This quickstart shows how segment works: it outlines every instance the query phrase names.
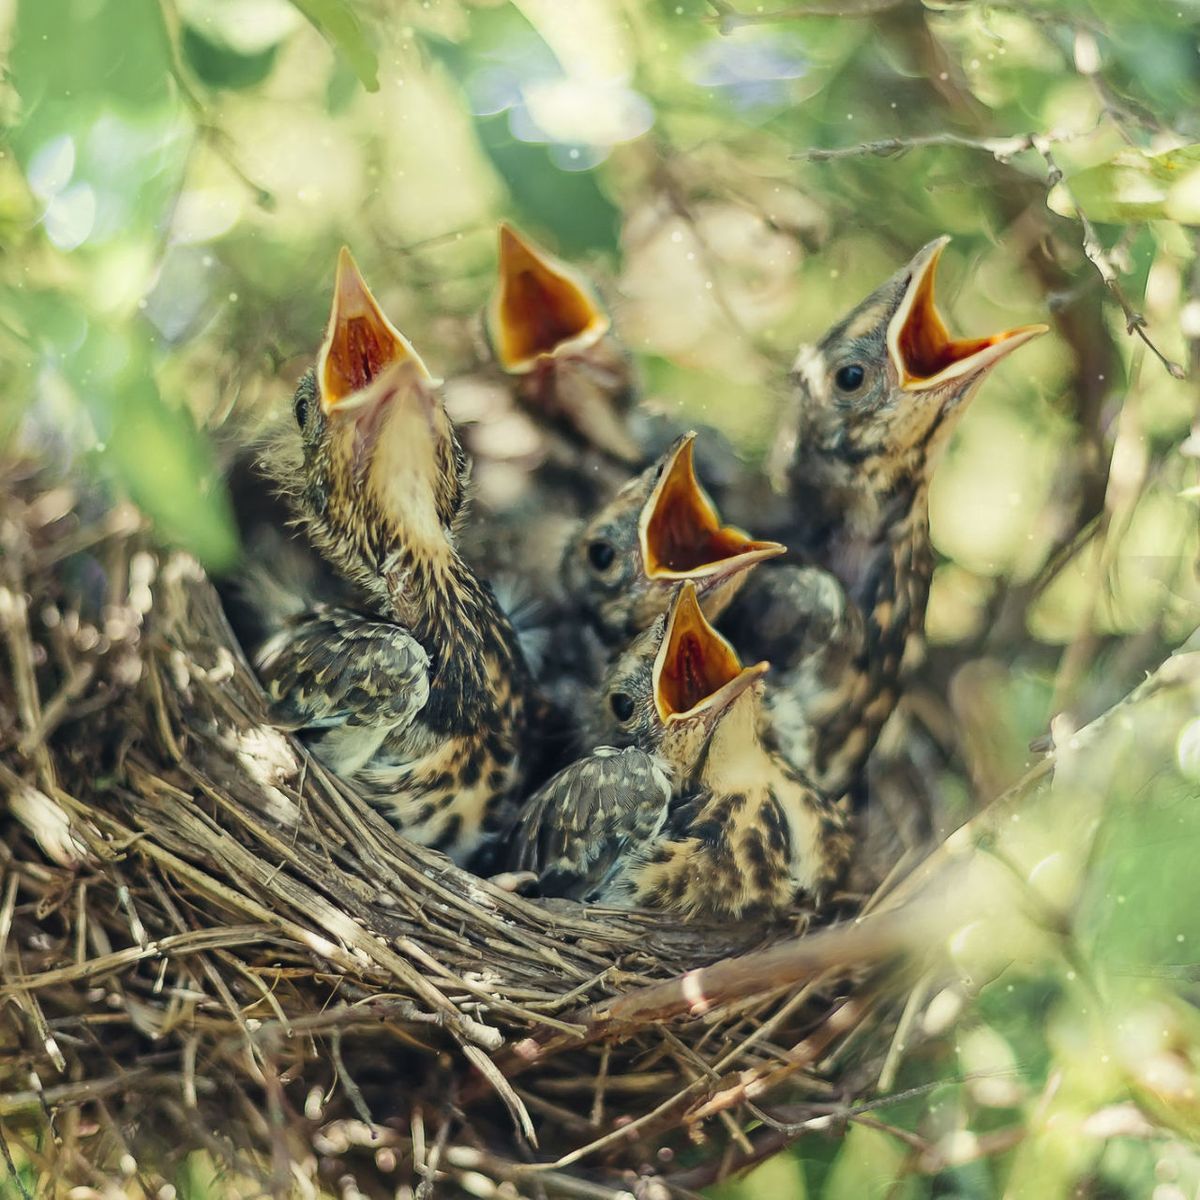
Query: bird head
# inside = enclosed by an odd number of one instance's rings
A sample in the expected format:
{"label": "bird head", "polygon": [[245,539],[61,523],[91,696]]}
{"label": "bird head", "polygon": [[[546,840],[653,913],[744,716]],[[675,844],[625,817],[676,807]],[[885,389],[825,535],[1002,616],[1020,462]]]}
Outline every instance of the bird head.
{"label": "bird head", "polygon": [[696,476],[693,454],[696,434],[682,435],[658,461],[628,483],[568,544],[563,567],[564,584],[583,610],[591,615],[603,636],[616,640],[641,630],[668,608],[681,582],[690,581],[708,618],[716,619],[743,584],[749,569],[763,560],[786,552],[782,543],[754,539],[740,529],[722,523],[718,511]]}
{"label": "bird head", "polygon": [[300,519],[317,544],[342,571],[376,596],[388,592],[386,576],[399,555],[435,558],[449,553],[456,524],[464,504],[469,467],[443,405],[438,385],[410,342],[387,320],[347,250],[341,249],[329,325],[314,369],[306,374],[295,393],[293,409],[300,442],[300,461],[294,464],[294,477],[280,482],[296,496]]}
{"label": "bird head", "polygon": [[612,334],[610,320],[581,274],[522,237],[510,225],[501,224],[499,234],[499,266],[497,283],[485,316],[489,341],[500,369],[518,380],[518,395],[539,419],[561,427],[576,439],[623,463],[633,464],[642,461],[640,450],[625,426],[624,413],[633,400],[632,364]]}
{"label": "bird head", "polygon": [[829,331],[815,347],[802,348],[793,367],[792,379],[800,392],[801,429],[791,478],[801,487],[811,472],[824,476],[814,486],[843,485],[850,508],[873,509],[907,483],[922,484],[955,423],[980,384],[1000,361],[1048,328],[1040,324],[1015,327],[986,337],[957,339],[951,335],[935,304],[935,274],[948,237],[929,242],[913,259]]}
{"label": "bird head", "polygon": [[597,740],[620,746],[633,745],[657,749],[682,777],[691,774],[715,728],[743,693],[755,686],[769,668],[765,661],[744,668],[733,646],[708,623],[700,606],[694,582],[688,580],[678,586],[670,608],[633,642],[608,671],[600,689],[594,734]]}

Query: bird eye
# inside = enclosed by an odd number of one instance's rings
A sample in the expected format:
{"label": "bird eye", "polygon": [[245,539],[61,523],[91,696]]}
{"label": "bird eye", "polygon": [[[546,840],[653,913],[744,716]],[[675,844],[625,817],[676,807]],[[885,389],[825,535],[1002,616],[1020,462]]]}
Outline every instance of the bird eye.
{"label": "bird eye", "polygon": [[309,396],[307,390],[301,390],[297,392],[294,401],[294,413],[298,426],[302,431],[305,427],[308,419],[309,409]]}
{"label": "bird eye", "polygon": [[615,549],[609,542],[602,540],[594,540],[587,546],[587,556],[592,567],[601,572],[606,571],[612,564],[615,558]]}
{"label": "bird eye", "polygon": [[612,711],[617,720],[623,724],[629,721],[633,716],[635,707],[634,700],[628,693],[616,692],[610,696],[609,704]]}
{"label": "bird eye", "polygon": [[856,362],[839,367],[835,375],[835,382],[838,389],[844,392],[855,392],[862,386],[866,373],[864,367]]}

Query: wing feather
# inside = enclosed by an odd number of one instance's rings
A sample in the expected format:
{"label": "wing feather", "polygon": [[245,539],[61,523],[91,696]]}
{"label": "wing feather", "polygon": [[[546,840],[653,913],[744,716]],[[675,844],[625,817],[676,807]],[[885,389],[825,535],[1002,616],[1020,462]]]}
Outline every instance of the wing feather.
{"label": "wing feather", "polygon": [[538,873],[545,894],[585,899],[599,891],[625,855],[658,833],[665,821],[673,792],[671,779],[657,758],[635,747],[620,749],[603,746],[559,772],[527,802],[515,834],[514,867]]}

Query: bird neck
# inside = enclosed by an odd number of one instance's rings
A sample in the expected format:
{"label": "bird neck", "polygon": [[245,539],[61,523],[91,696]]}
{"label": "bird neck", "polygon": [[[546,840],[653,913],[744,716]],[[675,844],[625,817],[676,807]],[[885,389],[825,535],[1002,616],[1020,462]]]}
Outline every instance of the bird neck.
{"label": "bird neck", "polygon": [[395,618],[424,646],[433,661],[429,700],[423,713],[428,724],[441,732],[479,732],[523,684],[525,672],[514,631],[488,586],[470,568],[451,544],[445,553],[422,555],[398,550],[385,570]]}
{"label": "bird neck", "polygon": [[754,766],[761,763],[767,755],[760,736],[761,706],[757,688],[751,688],[737,697],[719,721],[710,739],[701,774],[701,783],[716,794],[745,789],[748,781],[754,778]]}
{"label": "bird neck", "polygon": [[875,606],[901,596],[919,604],[904,604],[904,614],[921,626],[929,580],[919,578],[927,572],[931,558],[928,510],[928,474],[923,461],[910,464],[903,470],[889,469],[886,479],[867,462],[849,463],[840,458],[814,455],[797,464],[793,477],[792,498],[798,526],[792,545],[804,559],[834,574],[870,624]]}
{"label": "bird neck", "polygon": [[837,578],[861,616],[863,641],[842,688],[850,688],[842,703],[820,720],[814,762],[820,784],[836,795],[860,774],[863,763],[899,696],[906,666],[922,639],[933,564],[929,533],[927,475],[924,471],[893,475],[890,490],[870,490],[867,494],[833,472],[826,476],[835,485],[823,488],[819,471],[805,476],[805,489],[794,489],[795,512],[802,522],[799,552]]}

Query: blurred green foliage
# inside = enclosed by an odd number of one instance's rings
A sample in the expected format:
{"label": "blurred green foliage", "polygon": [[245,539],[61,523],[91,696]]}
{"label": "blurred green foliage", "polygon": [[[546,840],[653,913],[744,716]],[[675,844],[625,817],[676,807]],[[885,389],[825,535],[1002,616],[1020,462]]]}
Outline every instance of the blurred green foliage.
{"label": "blurred green foliage", "polygon": [[[767,453],[792,353],[932,236],[952,233],[944,305],[964,331],[990,330],[1051,315],[1056,334],[1021,353],[978,398],[933,486],[932,515],[937,550],[926,683],[962,748],[944,782],[941,818],[949,828],[1020,775],[1053,713],[1079,723],[1113,702],[1197,624],[1197,364],[1200,360],[1200,4],[1195,0],[844,1],[743,6],[697,0],[476,0],[0,0],[0,438],[133,497],[167,538],[221,567],[237,554],[216,448],[286,396],[321,337],[337,244],[349,242],[389,312],[447,377],[474,369],[475,316],[490,287],[495,220],[508,216],[594,273],[641,365],[650,401],[722,425],[750,456]],[[960,977],[930,983],[892,1087],[902,1098],[805,1136],[795,1151],[718,1190],[721,1197],[1193,1197],[1200,1191],[1197,1099],[1200,896],[1195,881],[1200,724],[1176,710],[1129,730],[1002,844],[1015,884],[947,947]],[[180,1194],[217,1194],[193,1171]]]}

